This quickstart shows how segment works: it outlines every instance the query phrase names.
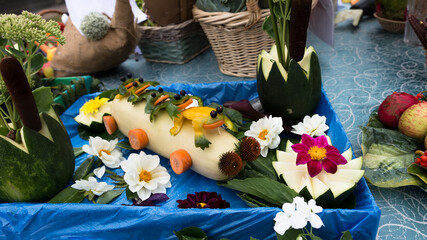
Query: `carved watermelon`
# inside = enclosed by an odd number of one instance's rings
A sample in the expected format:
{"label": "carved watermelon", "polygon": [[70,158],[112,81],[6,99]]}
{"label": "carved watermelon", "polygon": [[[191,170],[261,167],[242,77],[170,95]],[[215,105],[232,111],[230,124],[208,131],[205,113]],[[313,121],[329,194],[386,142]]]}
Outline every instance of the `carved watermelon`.
{"label": "carved watermelon", "polygon": [[291,59],[288,71],[282,66],[278,60],[276,46],[274,45],[269,53],[263,50],[258,58],[257,79],[257,88],[260,100],[266,114],[282,117],[285,124],[293,124],[299,122],[304,116],[312,114],[315,110],[321,98],[321,76],[320,67],[317,55],[312,46],[306,49],[303,59],[298,62]]}
{"label": "carved watermelon", "polygon": [[75,164],[73,149],[66,130],[58,120],[52,109],[49,115],[41,112],[40,117],[42,124],[42,129],[38,132],[24,126],[20,132],[23,143],[19,144],[5,137],[0,135],[0,202],[16,202],[26,201],[39,202],[48,200],[55,195],[65,187],[72,176]]}

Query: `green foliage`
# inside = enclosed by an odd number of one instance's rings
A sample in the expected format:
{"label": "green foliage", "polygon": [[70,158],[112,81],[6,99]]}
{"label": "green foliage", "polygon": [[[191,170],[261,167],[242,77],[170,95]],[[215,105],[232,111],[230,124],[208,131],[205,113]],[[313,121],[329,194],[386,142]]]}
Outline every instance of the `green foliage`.
{"label": "green foliage", "polygon": [[204,11],[209,12],[230,12],[234,13],[244,11],[246,10],[246,0],[197,0],[196,5],[198,8]]}
{"label": "green foliage", "polygon": [[180,240],[207,240],[208,238],[206,234],[202,229],[195,227],[188,227],[175,232],[174,230],[174,233],[177,237]]}
{"label": "green foliage", "polygon": [[365,172],[365,177],[370,183],[379,187],[397,187],[411,185],[415,185],[427,190],[427,184],[421,180],[419,178],[408,173],[408,167],[414,162],[415,150],[423,148],[422,143],[410,137],[406,136],[398,131],[386,128],[379,122],[376,112],[374,112],[369,119],[367,126],[361,127],[362,131],[362,141],[363,161]]}

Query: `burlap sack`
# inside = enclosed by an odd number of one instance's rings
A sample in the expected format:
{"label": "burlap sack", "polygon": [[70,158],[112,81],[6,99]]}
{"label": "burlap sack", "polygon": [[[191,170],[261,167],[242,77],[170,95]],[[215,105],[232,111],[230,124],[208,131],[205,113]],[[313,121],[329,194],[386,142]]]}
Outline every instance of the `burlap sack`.
{"label": "burlap sack", "polygon": [[115,11],[111,20],[111,26],[106,36],[100,40],[96,41],[92,41],[81,35],[69,18],[63,33],[66,39],[66,44],[58,47],[51,64],[55,71],[55,77],[73,76],[89,74],[110,69],[126,60],[130,54],[134,51],[140,36],[139,31],[137,31],[136,25],[130,5],[129,0],[116,0]]}

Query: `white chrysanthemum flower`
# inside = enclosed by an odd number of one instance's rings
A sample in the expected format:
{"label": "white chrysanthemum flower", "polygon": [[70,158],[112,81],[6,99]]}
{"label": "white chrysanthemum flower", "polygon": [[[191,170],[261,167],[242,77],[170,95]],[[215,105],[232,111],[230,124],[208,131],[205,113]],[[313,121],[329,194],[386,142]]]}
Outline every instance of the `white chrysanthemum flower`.
{"label": "white chrysanthemum flower", "polygon": [[106,169],[104,165],[95,169],[94,170],[93,172],[97,178],[102,178],[105,173]]}
{"label": "white chrysanthemum flower", "polygon": [[280,140],[279,134],[283,131],[283,126],[282,118],[278,117],[267,116],[255,122],[252,123],[249,130],[245,132],[245,136],[253,137],[260,143],[261,151],[261,155],[266,158],[269,148],[274,149],[278,147]]}
{"label": "white chrysanthemum flower", "polygon": [[316,114],[311,117],[309,116],[305,116],[303,120],[303,122],[299,122],[297,125],[293,125],[293,130],[291,130],[291,132],[299,135],[307,134],[311,136],[312,137],[325,135],[325,133],[329,128],[329,127],[326,123],[326,117]]}
{"label": "white chrysanthemum flower", "polygon": [[93,177],[89,177],[88,180],[77,180],[71,187],[78,190],[84,190],[84,191],[93,193],[95,195],[100,196],[105,192],[114,189],[114,185],[109,185],[105,182],[97,182],[97,180]]}
{"label": "white chrysanthemum flower", "polygon": [[103,164],[110,168],[117,168],[120,166],[120,162],[124,160],[122,153],[120,150],[116,148],[117,142],[118,144],[118,139],[113,140],[109,141],[105,140],[100,137],[89,137],[89,145],[84,145],[82,148],[83,151],[89,154],[97,157],[102,160]]}
{"label": "white chrysanthemum flower", "polygon": [[170,176],[166,169],[159,164],[160,160],[159,156],[155,155],[148,155],[141,151],[138,155],[134,153],[130,154],[128,160],[121,162],[121,166],[124,172],[125,172],[124,177],[125,182],[129,185],[129,190],[134,193],[136,192],[139,198],[143,201],[149,198],[151,194],[158,193],[166,193],[166,188],[171,187]]}

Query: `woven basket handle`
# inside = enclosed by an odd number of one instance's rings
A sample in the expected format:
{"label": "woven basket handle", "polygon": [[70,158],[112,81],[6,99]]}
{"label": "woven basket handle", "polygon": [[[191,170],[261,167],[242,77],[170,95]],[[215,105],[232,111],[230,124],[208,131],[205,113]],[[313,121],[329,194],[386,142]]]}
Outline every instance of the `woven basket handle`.
{"label": "woven basket handle", "polygon": [[250,28],[252,26],[258,22],[261,17],[261,11],[258,5],[258,0],[246,0],[247,11],[249,12],[249,19],[245,26],[246,29]]}

